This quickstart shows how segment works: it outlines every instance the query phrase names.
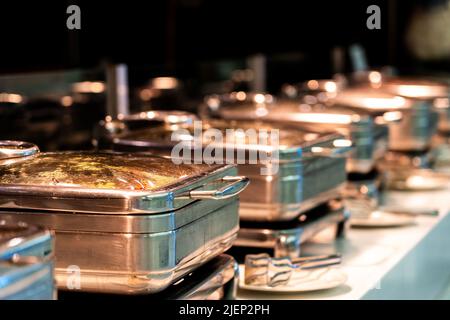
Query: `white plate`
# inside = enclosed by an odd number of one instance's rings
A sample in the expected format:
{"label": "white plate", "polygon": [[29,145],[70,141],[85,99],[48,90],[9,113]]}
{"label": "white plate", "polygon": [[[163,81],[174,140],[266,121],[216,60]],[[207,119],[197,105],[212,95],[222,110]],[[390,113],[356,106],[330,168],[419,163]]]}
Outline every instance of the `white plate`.
{"label": "white plate", "polygon": [[346,273],[337,267],[323,268],[295,271],[292,276],[288,284],[286,285],[274,287],[250,285],[245,284],[244,275],[244,266],[240,264],[240,274],[239,285],[240,289],[256,291],[280,293],[295,293],[316,291],[330,289],[337,287],[346,283],[347,279]]}
{"label": "white plate", "polygon": [[365,217],[361,218],[357,217],[350,217],[350,225],[353,227],[370,227],[374,228],[387,227],[398,227],[403,226],[410,225],[415,223],[415,217],[409,215],[397,213],[394,214],[392,213],[378,211],[374,211],[369,217]]}

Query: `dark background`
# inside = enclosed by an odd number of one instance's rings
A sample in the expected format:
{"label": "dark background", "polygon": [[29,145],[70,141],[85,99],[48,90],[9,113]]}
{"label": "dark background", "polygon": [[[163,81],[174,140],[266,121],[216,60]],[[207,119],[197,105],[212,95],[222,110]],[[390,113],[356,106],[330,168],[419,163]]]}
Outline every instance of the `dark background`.
{"label": "dark background", "polygon": [[[2,1],[2,16],[1,20],[2,40],[0,66],[0,73],[5,73],[95,66],[105,59],[137,66],[144,65],[158,73],[189,74],[199,62],[239,58],[254,53],[273,55],[291,53],[301,55],[304,63],[296,70],[310,77],[330,73],[330,49],[336,46],[345,46],[357,42],[366,48],[371,65],[408,65],[409,57],[404,53],[402,33],[413,4],[417,5],[420,1],[385,0],[359,1],[216,0],[174,0],[160,1],[156,0],[100,1],[73,0],[65,1],[18,1]],[[81,8],[82,31],[69,31],[66,27],[66,7],[71,4],[78,4]],[[366,26],[366,7],[372,4],[380,5],[382,14],[382,30],[368,30]]]}
{"label": "dark background", "polygon": [[[106,62],[123,62],[128,64],[130,69],[130,85],[140,86],[154,76],[174,75],[189,84],[223,81],[224,75],[218,75],[217,61],[233,61],[233,67],[245,64],[245,58],[251,54],[262,53],[266,55],[268,66],[268,91],[277,91],[282,83],[300,81],[313,78],[327,78],[332,75],[331,50],[335,47],[347,48],[355,42],[365,47],[370,67],[378,67],[388,65],[394,66],[402,73],[416,72],[423,64],[413,60],[405,47],[405,30],[414,8],[429,8],[445,2],[445,0],[361,0],[353,1],[317,0],[146,0],[108,1],[104,0],[8,1],[1,3],[2,16],[0,23],[2,38],[0,57],[0,75],[33,71],[96,67]],[[67,30],[66,25],[66,7],[75,3],[81,7],[81,30]],[[381,7],[382,30],[370,30],[366,28],[367,6],[375,4]],[[450,68],[448,63],[434,63],[431,67],[440,70]],[[347,62],[345,71],[350,71],[351,65]]]}
{"label": "dark background", "polygon": [[[360,0],[356,1],[320,0],[141,0],[114,1],[98,0],[73,0],[41,1],[5,0],[0,4],[0,92],[21,93],[25,101],[14,109],[9,105],[0,105],[0,138],[33,141],[44,150],[91,148],[92,127],[107,114],[106,94],[84,96],[68,108],[62,107],[60,97],[72,94],[71,83],[88,80],[105,81],[105,65],[124,62],[128,65],[130,104],[130,112],[159,108],[195,111],[205,94],[248,89],[248,84],[233,80],[233,71],[247,68],[246,58],[255,54],[264,54],[267,64],[267,92],[278,94],[283,84],[294,83],[314,78],[330,78],[335,72],[330,53],[338,46],[346,55],[343,73],[353,71],[348,55],[348,46],[358,43],[365,49],[370,67],[394,66],[402,73],[423,72],[425,66],[443,71],[449,64],[444,62],[426,65],[412,59],[405,47],[405,31],[412,12],[419,7],[428,9],[446,0]],[[141,88],[148,88],[150,79],[159,76],[174,76],[182,80],[175,91],[146,102],[139,96]],[[81,30],[67,30],[67,6],[77,4],[81,9]],[[374,4],[381,8],[381,30],[369,30],[366,26],[368,6]]]}

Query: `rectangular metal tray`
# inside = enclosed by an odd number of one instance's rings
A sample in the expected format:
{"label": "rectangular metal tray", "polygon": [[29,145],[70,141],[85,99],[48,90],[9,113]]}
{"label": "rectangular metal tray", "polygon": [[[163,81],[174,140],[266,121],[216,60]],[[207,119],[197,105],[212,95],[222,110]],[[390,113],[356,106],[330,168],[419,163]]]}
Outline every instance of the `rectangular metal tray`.
{"label": "rectangular metal tray", "polygon": [[[83,291],[112,293],[135,294],[153,293],[163,290],[175,281],[209,260],[230,248],[237,235],[239,223],[237,198],[217,201],[212,205],[206,201],[197,201],[175,212],[152,215],[117,216],[80,214],[74,215],[56,212],[22,211],[18,212],[4,211],[10,220],[37,222],[55,231],[56,237],[55,254],[57,258],[55,271],[58,288],[64,290],[75,288]],[[184,215],[197,214],[198,218],[192,221],[175,226],[177,218],[182,220]],[[158,220],[173,220],[172,230],[164,230]]]}

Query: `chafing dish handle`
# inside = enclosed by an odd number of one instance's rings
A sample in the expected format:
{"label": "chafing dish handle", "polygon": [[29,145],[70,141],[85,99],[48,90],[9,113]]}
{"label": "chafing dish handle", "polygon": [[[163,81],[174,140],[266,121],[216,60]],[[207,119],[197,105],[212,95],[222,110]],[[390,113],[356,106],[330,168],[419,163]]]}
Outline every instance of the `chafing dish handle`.
{"label": "chafing dish handle", "polygon": [[217,189],[211,190],[196,190],[190,191],[189,196],[192,199],[207,199],[218,200],[230,198],[237,195],[245,189],[249,183],[249,178],[242,176],[226,176],[221,179],[222,182],[226,183],[224,186]]}
{"label": "chafing dish handle", "polygon": [[8,159],[24,157],[30,156],[35,154],[39,152],[39,148],[35,145],[31,143],[21,141],[5,140],[0,140],[0,159]]}
{"label": "chafing dish handle", "polygon": [[350,140],[345,140],[346,144],[346,145],[331,147],[313,147],[308,151],[303,153],[302,156],[305,157],[309,158],[320,157],[326,157],[337,158],[346,157],[349,152],[353,150],[354,146]]}

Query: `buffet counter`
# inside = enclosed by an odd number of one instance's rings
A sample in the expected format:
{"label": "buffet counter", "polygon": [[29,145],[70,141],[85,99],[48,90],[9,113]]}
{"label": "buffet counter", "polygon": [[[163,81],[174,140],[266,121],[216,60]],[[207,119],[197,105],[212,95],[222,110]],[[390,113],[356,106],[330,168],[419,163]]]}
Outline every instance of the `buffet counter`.
{"label": "buffet counter", "polygon": [[302,248],[303,255],[339,252],[343,257],[342,269],[349,275],[346,284],[334,289],[300,294],[281,294],[254,292],[241,290],[238,293],[238,299],[347,299],[351,300],[362,299],[442,299],[446,297],[450,280],[450,216],[448,212],[450,208],[450,184],[446,190],[419,192],[405,192],[389,191],[382,195],[384,204],[400,205],[412,208],[434,208],[439,209],[439,216],[418,216],[415,225],[395,228],[361,229],[348,229],[345,237],[334,242],[324,234]]}

